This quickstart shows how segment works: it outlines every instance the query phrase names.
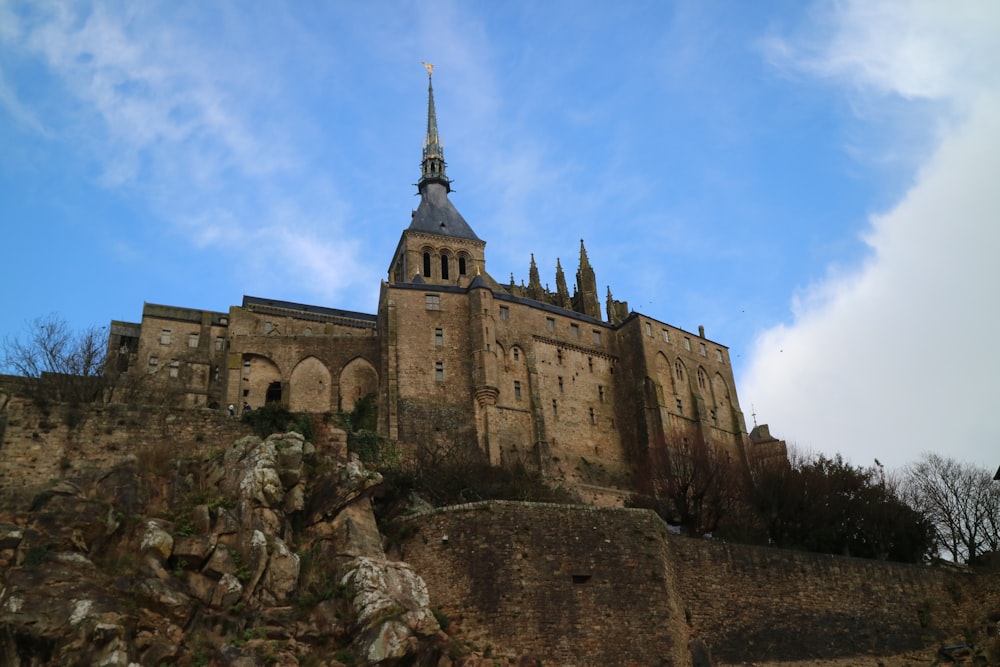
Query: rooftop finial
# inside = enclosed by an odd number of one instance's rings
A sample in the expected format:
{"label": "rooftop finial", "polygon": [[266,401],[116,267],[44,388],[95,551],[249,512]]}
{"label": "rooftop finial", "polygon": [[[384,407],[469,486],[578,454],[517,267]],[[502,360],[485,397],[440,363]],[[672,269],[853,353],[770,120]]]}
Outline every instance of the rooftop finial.
{"label": "rooftop finial", "polygon": [[422,62],[422,64],[427,70],[429,78],[431,77],[433,73],[434,65],[426,62]]}

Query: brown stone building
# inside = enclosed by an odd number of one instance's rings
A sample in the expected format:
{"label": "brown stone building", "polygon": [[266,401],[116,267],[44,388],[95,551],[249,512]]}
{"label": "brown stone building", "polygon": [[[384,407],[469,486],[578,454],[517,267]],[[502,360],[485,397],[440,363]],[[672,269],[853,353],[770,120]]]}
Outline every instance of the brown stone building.
{"label": "brown stone building", "polygon": [[438,133],[432,86],[429,81],[427,133],[418,188],[420,201],[392,256],[375,315],[245,296],[242,304],[220,313],[145,304],[141,324],[112,322],[109,350],[120,371],[145,376],[152,385],[192,407],[227,408],[278,402],[297,412],[351,411],[359,397],[376,396],[380,434],[406,445],[476,446],[495,464],[524,463],[572,486],[596,502],[615,502],[631,485],[631,475],[651,451],[706,446],[743,462],[752,445],[737,395],[728,349],[724,345],[633,311],[607,293],[603,318],[595,275],[582,240],[573,295],[557,261],[555,291],[544,289],[532,257],[528,285],[500,284],[486,270],[485,245],[449,200],[450,187]]}

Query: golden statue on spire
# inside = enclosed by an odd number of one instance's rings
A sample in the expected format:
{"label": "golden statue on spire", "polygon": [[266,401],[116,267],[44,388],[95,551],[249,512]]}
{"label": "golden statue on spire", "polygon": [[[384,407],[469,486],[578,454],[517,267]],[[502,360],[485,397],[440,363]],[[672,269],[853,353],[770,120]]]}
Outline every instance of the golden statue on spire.
{"label": "golden statue on spire", "polygon": [[434,65],[426,62],[422,62],[421,64],[426,68],[428,72],[428,76],[431,77],[433,73]]}

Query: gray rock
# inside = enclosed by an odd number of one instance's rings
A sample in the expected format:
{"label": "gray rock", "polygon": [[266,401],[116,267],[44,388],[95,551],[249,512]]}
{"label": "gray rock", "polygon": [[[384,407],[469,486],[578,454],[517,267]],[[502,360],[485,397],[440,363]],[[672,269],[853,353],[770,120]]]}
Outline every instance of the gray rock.
{"label": "gray rock", "polygon": [[140,545],[140,552],[144,555],[152,555],[163,564],[171,555],[173,548],[174,540],[171,534],[166,530],[166,523],[160,520],[153,519],[146,522],[144,533]]}

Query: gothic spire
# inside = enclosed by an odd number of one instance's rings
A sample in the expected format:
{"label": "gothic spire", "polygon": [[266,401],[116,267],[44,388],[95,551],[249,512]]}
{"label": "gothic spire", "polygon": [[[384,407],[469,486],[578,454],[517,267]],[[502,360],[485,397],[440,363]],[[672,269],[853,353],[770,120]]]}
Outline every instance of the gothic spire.
{"label": "gothic spire", "polygon": [[582,238],[580,244],[580,261],[577,273],[577,292],[574,299],[574,310],[585,314],[596,319],[600,319],[601,315],[595,274],[589,260]]}
{"label": "gothic spire", "polygon": [[535,261],[533,253],[532,252],[529,273],[529,282],[527,294],[529,298],[537,300],[542,300],[543,293],[540,281],[540,276]]}
{"label": "gothic spire", "polygon": [[427,133],[423,146],[421,178],[418,183],[418,187],[430,182],[442,183],[450,193],[450,181],[447,177],[445,169],[446,165],[443,156],[443,146],[439,138],[432,82],[433,65],[423,63],[428,72],[428,100]]}
{"label": "gothic spire", "polygon": [[423,153],[420,179],[417,184],[421,202],[412,216],[409,230],[425,233],[477,241],[481,241],[448,198],[451,183],[446,174],[441,142],[439,137],[431,76],[433,69],[432,65],[424,63],[428,73],[428,101],[427,134],[423,144]]}
{"label": "gothic spire", "polygon": [[557,257],[556,276],[557,305],[563,308],[571,309],[572,305],[564,272],[559,260]]}

